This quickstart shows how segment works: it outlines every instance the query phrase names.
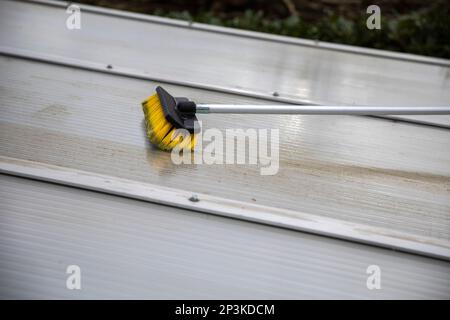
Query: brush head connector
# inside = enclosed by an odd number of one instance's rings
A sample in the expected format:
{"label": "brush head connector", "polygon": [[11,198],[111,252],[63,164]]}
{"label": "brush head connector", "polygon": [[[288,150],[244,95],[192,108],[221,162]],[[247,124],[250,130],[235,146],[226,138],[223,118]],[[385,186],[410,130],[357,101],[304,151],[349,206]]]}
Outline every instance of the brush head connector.
{"label": "brush head connector", "polygon": [[196,107],[195,103],[184,97],[174,97],[161,87],[158,86],[155,93],[142,103],[143,110],[146,122],[147,136],[152,143],[160,149],[169,151],[176,147],[185,150],[193,150],[195,146],[196,136],[200,129],[196,115]]}

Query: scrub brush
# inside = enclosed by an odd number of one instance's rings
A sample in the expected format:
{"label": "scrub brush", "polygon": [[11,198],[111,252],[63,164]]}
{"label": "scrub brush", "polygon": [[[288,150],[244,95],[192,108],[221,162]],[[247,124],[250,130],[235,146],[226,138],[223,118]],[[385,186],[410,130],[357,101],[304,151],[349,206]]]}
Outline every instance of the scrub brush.
{"label": "scrub brush", "polygon": [[175,98],[162,88],[158,86],[155,93],[142,103],[146,124],[147,136],[151,143],[163,150],[171,150],[177,146],[182,149],[193,150],[195,145],[196,134],[200,129],[196,127],[197,119],[194,113],[184,113],[179,110],[180,106],[185,104],[190,105],[195,109],[195,104],[184,98]]}
{"label": "scrub brush", "polygon": [[159,148],[163,150],[171,150],[176,147],[180,149],[189,151],[194,149],[196,141],[196,137],[200,130],[196,113],[222,113],[245,114],[298,114],[321,115],[418,115],[445,114],[450,114],[450,106],[410,107],[374,106],[325,106],[291,105],[241,105],[219,104],[197,104],[184,97],[174,97],[161,87],[158,86],[155,93],[142,103],[143,111],[145,116],[147,131],[147,135],[150,141]]}

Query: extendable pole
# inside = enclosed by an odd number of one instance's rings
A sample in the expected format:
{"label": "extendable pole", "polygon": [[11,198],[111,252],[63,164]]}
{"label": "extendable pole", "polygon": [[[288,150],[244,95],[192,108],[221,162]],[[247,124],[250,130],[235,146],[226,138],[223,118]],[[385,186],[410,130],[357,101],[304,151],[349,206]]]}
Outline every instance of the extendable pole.
{"label": "extendable pole", "polygon": [[196,113],[222,113],[245,114],[298,114],[321,115],[425,115],[450,114],[450,106],[416,106],[412,107],[384,106],[319,106],[297,105],[245,105],[223,104],[196,104]]}

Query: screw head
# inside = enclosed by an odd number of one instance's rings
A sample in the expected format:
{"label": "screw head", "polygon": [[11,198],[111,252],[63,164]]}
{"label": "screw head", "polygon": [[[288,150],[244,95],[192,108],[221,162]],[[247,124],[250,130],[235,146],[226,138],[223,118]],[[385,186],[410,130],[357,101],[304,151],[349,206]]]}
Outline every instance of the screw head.
{"label": "screw head", "polygon": [[189,201],[194,202],[198,202],[199,200],[198,196],[194,194],[195,195],[192,195],[189,199]]}

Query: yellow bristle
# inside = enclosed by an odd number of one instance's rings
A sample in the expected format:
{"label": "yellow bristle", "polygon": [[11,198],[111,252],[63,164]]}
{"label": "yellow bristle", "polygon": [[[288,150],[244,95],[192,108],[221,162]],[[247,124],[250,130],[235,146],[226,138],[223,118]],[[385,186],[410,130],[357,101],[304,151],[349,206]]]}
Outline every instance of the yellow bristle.
{"label": "yellow bristle", "polygon": [[184,137],[180,133],[172,124],[165,119],[162,106],[159,99],[158,95],[155,93],[142,103],[143,111],[145,117],[147,134],[148,139],[156,146],[160,149],[168,151],[172,150],[174,147],[178,146],[182,149],[187,151],[194,150],[196,143],[196,134],[191,134]]}

